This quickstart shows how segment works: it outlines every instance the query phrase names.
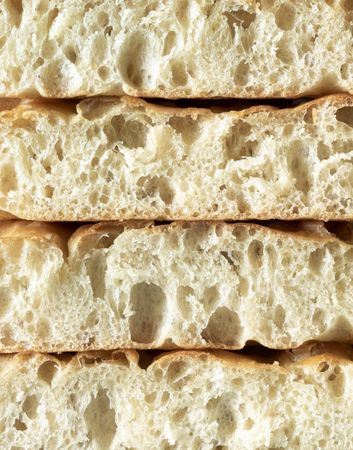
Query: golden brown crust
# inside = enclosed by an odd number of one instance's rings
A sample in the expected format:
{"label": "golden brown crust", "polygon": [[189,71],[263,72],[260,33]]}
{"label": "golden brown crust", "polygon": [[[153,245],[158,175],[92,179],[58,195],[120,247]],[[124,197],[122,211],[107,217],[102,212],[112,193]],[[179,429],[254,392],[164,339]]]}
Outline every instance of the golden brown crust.
{"label": "golden brown crust", "polygon": [[[176,361],[184,361],[188,363],[198,362],[199,359],[209,363],[218,363],[235,369],[239,368],[280,372],[286,373],[298,367],[319,368],[321,364],[325,362],[334,365],[353,365],[351,354],[326,352],[298,360],[289,361],[286,359],[282,360],[280,352],[277,353],[275,360],[263,358],[255,355],[247,355],[233,352],[217,350],[213,351],[205,350],[193,350],[187,351],[180,350],[176,351],[163,352],[155,357],[147,370],[152,370],[156,367],[165,367]],[[72,366],[76,369],[83,367],[88,367],[104,363],[131,366],[138,366],[139,354],[134,350],[118,350],[116,351],[103,351],[85,352],[73,354],[52,355],[44,353],[31,352],[12,355],[0,354],[0,366],[5,367],[12,362],[23,364],[33,358],[37,360],[37,365],[49,360],[62,367]]]}
{"label": "golden brown crust", "polygon": [[349,361],[353,361],[353,347],[347,344],[327,342],[314,342],[305,343],[297,348],[288,350],[278,351],[275,354],[275,359],[277,359],[281,365],[285,366],[296,363],[307,365],[308,361],[309,361],[319,364],[325,360],[328,356],[332,360],[343,362]]}
{"label": "golden brown crust", "polygon": [[103,362],[108,363],[129,365],[130,363],[137,366],[139,358],[139,353],[135,350],[126,350],[78,352],[73,354],[71,353],[51,354],[34,350],[29,352],[22,352],[14,354],[0,354],[0,367],[6,367],[9,363],[14,362],[18,363],[21,365],[33,358],[37,359],[37,364],[41,364],[47,361],[51,361],[62,367],[69,365],[76,367],[77,369],[84,366],[92,366]]}
{"label": "golden brown crust", "polygon": [[0,111],[3,111],[12,109],[18,107],[23,101],[24,100],[13,98],[0,98]]}
{"label": "golden brown crust", "polygon": [[264,234],[269,233],[281,236],[285,239],[289,237],[296,239],[301,239],[313,241],[318,241],[322,243],[335,242],[341,242],[343,241],[327,231],[323,225],[317,224],[317,227],[307,228],[307,222],[298,222],[296,225],[288,224],[288,230],[275,228],[273,221],[269,226],[246,222],[227,223],[222,221],[179,221],[166,224],[161,224],[150,222],[127,221],[125,222],[107,222],[79,228],[70,239],[78,241],[85,238],[86,236],[98,233],[99,234],[103,233],[107,230],[111,231],[115,228],[121,229],[122,226],[129,229],[141,228],[141,232],[150,233],[159,233],[167,231],[170,229],[215,227],[218,229],[227,228],[233,230],[239,228],[253,229]]}
{"label": "golden brown crust", "polygon": [[90,97],[80,101],[78,100],[64,101],[60,100],[48,100],[40,98],[32,100],[27,100],[19,101],[15,99],[8,103],[15,105],[9,109],[5,108],[1,112],[1,101],[8,102],[8,99],[0,100],[0,119],[16,117],[20,116],[23,111],[42,111],[48,114],[51,110],[60,111],[67,114],[78,114],[83,116],[82,110],[86,108],[81,105],[92,105],[92,107],[115,104],[124,103],[131,107],[143,107],[144,109],[163,114],[174,114],[178,116],[189,116],[194,117],[199,115],[230,114],[235,117],[239,117],[264,111],[273,112],[280,115],[306,110],[329,103],[337,107],[353,105],[353,95],[344,93],[338,94],[333,94],[314,99],[293,107],[279,108],[268,105],[261,105],[246,107],[236,111],[214,112],[210,108],[190,107],[181,108],[176,106],[170,106],[160,105],[148,102],[142,99],[128,96],[116,97],[102,96],[104,97]]}
{"label": "golden brown crust", "polygon": [[56,224],[41,222],[15,220],[13,221],[0,221],[0,241],[7,241],[13,239],[36,240],[46,241],[44,242],[50,246],[56,246],[60,248],[65,255],[67,252],[67,241],[71,233],[68,229],[63,226]]}
{"label": "golden brown crust", "polygon": [[0,211],[0,221],[6,220],[17,219],[19,218],[14,215],[4,211]]}
{"label": "golden brown crust", "polygon": [[25,222],[17,220],[0,222],[0,239],[12,239],[16,238],[31,239],[41,239],[60,247],[68,245],[70,249],[76,248],[89,241],[90,238],[97,236],[102,236],[108,233],[112,233],[119,235],[123,230],[130,229],[140,229],[140,233],[161,233],[174,229],[215,227],[219,230],[226,229],[233,231],[240,228],[253,229],[261,233],[266,234],[270,233],[282,237],[285,239],[290,238],[304,240],[316,241],[322,243],[335,242],[347,245],[344,241],[328,231],[322,223],[298,222],[294,223],[278,222],[271,222],[267,225],[258,224],[247,222],[226,223],[221,221],[181,221],[164,224],[159,224],[152,221],[130,221],[118,222],[114,221],[106,222],[101,222],[91,225],[84,225],[80,227],[71,235],[69,229],[59,224],[54,224],[43,222]]}

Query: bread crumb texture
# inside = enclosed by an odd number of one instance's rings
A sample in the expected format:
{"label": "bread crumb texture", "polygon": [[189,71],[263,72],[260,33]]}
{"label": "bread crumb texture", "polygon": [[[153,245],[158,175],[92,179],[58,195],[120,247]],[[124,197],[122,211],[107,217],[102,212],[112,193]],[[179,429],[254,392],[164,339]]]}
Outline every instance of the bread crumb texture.
{"label": "bread crumb texture", "polygon": [[62,228],[36,223],[8,222],[2,224],[0,230],[0,351],[5,352],[28,350],[47,351],[78,351],[86,349],[142,348],[243,348],[248,341],[255,341],[269,348],[294,348],[309,340],[353,342],[352,278],[353,246],[327,232],[317,233],[282,231],[252,224],[190,223],[154,226],[137,224],[100,224],[81,227],[67,242]]}
{"label": "bread crumb texture", "polygon": [[263,0],[250,2],[246,0],[149,0],[73,0],[69,1],[49,0],[2,0],[0,9],[0,96],[76,97],[104,94],[173,98],[184,97],[294,97],[342,92],[353,93],[352,0],[329,0],[325,1]]}
{"label": "bread crumb texture", "polygon": [[127,97],[84,100],[77,104],[24,102],[14,107],[8,106],[0,114],[0,210],[23,219],[40,220],[118,220],[136,218],[145,219],[287,219],[304,218],[329,220],[353,219],[353,97],[345,94],[325,97],[288,110],[269,107],[256,107],[236,112],[212,112],[206,109],[160,107]]}
{"label": "bread crumb texture", "polygon": [[103,353],[88,353],[75,356],[71,360],[40,354],[5,357],[1,355],[0,372],[0,407],[2,412],[0,424],[2,443],[8,448],[55,448],[66,449],[77,448],[97,450],[122,449],[221,449],[241,448],[247,450],[270,448],[347,449],[352,447],[353,434],[350,425],[353,419],[351,400],[353,365],[351,361],[324,354],[302,362],[292,363],[285,368],[277,364],[266,364],[226,353],[214,355],[203,352],[176,353],[163,356],[144,370],[137,365],[137,355],[133,352],[117,352],[111,355]]}

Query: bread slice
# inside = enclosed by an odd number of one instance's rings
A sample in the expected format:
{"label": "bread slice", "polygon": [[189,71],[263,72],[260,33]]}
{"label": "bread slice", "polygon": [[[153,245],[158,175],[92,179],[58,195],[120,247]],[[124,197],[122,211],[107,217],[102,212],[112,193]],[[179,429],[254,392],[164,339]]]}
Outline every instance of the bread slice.
{"label": "bread slice", "polygon": [[338,95],[324,98],[290,109],[277,109],[270,107],[255,107],[241,111],[215,112],[205,109],[182,109],[157,106],[132,98],[83,100],[76,107],[71,103],[46,103],[28,102],[12,107],[8,105],[0,115],[0,211],[23,219],[40,220],[71,220],[176,219],[289,219],[306,218],[328,220],[353,219],[353,96]]}
{"label": "bread slice", "polygon": [[275,448],[328,449],[348,449],[352,447],[353,433],[352,429],[353,413],[351,401],[353,378],[353,364],[350,358],[324,353],[296,361],[281,363],[261,363],[249,357],[219,351],[214,353],[190,351],[164,354],[144,370],[138,364],[138,355],[133,351],[121,352],[76,354],[72,359],[41,354],[8,356],[0,355],[0,402],[2,443],[6,448],[67,449],[80,448],[96,450],[121,449],[197,449],[238,448],[246,450]]}
{"label": "bread slice", "polygon": [[170,98],[193,97],[236,97],[240,98],[277,97],[295,97],[343,92],[353,93],[353,54],[351,25],[353,10],[351,0],[306,1],[278,0],[249,1],[245,0],[176,0],[158,1],[132,0],[72,1],[46,0],[15,0],[2,2],[0,13],[0,96],[78,97],[104,94]]}
{"label": "bread slice", "polygon": [[353,246],[337,238],[322,226],[310,224],[292,231],[280,230],[247,223],[230,224],[218,223],[178,223],[156,226],[138,223],[123,224],[105,223],[80,227],[68,240],[68,230],[48,224],[16,222],[3,222],[0,226],[0,352],[35,351],[53,352],[129,348],[217,348],[240,349],[250,340],[271,348],[293,348],[308,340],[331,341],[353,343],[353,311],[352,307],[353,265]]}

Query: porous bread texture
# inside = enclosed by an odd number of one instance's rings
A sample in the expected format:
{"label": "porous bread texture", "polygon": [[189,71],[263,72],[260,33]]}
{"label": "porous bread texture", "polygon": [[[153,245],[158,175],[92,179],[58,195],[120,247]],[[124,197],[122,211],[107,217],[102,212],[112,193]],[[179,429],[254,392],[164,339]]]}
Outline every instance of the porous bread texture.
{"label": "porous bread texture", "polygon": [[323,228],[316,231],[283,231],[252,224],[182,223],[156,226],[138,223],[122,224],[106,223],[83,226],[68,241],[60,227],[47,224],[8,222],[0,225],[0,352],[31,351],[53,352],[124,348],[217,348],[240,349],[249,341],[255,341],[269,348],[292,348],[310,340],[353,343],[353,250],[352,245],[338,239]]}
{"label": "porous bread texture", "polygon": [[71,97],[97,95],[120,95],[124,93],[135,96],[174,98],[189,97],[236,97],[240,98],[277,97],[295,97],[343,92],[353,93],[352,1],[348,0],[313,1],[275,0],[250,1],[246,0],[169,0],[165,1],[125,0],[3,0],[0,11],[0,96],[18,96]]}
{"label": "porous bread texture", "polygon": [[246,450],[284,448],[297,449],[351,449],[353,442],[352,422],[353,410],[351,401],[353,380],[353,365],[351,360],[325,354],[287,365],[259,363],[254,360],[225,352],[210,353],[202,352],[180,352],[164,355],[144,370],[138,366],[136,352],[105,353],[77,355],[70,360],[41,354],[0,357],[0,422],[2,442],[8,448],[82,449],[99,450],[128,449],[229,449],[240,448]]}
{"label": "porous bread texture", "polygon": [[269,107],[254,107],[246,110],[216,113],[206,109],[181,109],[156,106],[131,98],[114,99],[110,98],[83,100],[75,109],[73,104],[26,102],[14,108],[9,107],[0,114],[0,210],[23,219],[40,220],[82,220],[165,219],[169,220],[190,219],[289,219],[304,218],[328,220],[353,219],[353,96],[337,95],[327,97],[293,108],[281,110]]}

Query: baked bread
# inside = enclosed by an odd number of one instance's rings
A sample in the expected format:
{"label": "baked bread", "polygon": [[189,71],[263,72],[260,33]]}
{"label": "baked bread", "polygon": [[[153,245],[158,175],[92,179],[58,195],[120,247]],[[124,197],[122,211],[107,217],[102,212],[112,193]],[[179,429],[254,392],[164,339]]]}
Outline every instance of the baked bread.
{"label": "baked bread", "polygon": [[316,100],[291,109],[277,109],[270,107],[257,107],[235,112],[212,112],[206,109],[184,109],[156,106],[131,98],[85,100],[77,104],[25,102],[18,105],[7,105],[0,115],[0,211],[23,219],[56,221],[87,220],[164,219],[169,220],[192,219],[291,219],[306,218],[328,220],[353,219],[353,96],[337,95]]}
{"label": "baked bread", "polygon": [[80,227],[68,240],[69,231],[54,225],[20,222],[3,222],[0,226],[0,352],[35,351],[54,352],[130,348],[217,348],[240,349],[250,340],[271,348],[293,348],[308,340],[331,341],[353,343],[353,246],[332,235],[321,225],[306,224],[294,227],[296,231],[282,230],[246,223],[231,224],[217,223],[178,223],[156,226],[138,223],[123,224],[105,223]]}
{"label": "baked bread", "polygon": [[11,0],[0,3],[0,96],[42,96],[55,98],[100,95],[120,95],[124,93],[135,96],[172,98],[191,97],[236,97],[241,98],[314,96],[340,92],[353,93],[352,1],[348,0],[311,1],[271,0],[250,1],[246,0],[169,0],[165,1],[125,0],[66,0]]}
{"label": "baked bread", "polygon": [[193,449],[240,448],[245,450],[277,448],[330,449],[348,449],[352,447],[353,433],[351,425],[353,420],[352,397],[353,364],[350,358],[325,353],[283,364],[258,362],[252,358],[220,351],[212,353],[190,351],[164,354],[145,369],[139,367],[137,354],[133,351],[120,353],[86,353],[69,358],[37,354],[32,355],[0,356],[0,383],[1,439],[5,448],[86,449],[96,450],[131,449]]}

